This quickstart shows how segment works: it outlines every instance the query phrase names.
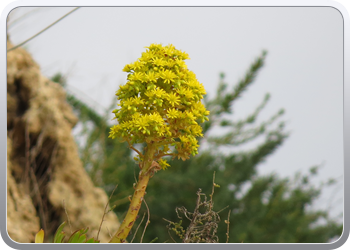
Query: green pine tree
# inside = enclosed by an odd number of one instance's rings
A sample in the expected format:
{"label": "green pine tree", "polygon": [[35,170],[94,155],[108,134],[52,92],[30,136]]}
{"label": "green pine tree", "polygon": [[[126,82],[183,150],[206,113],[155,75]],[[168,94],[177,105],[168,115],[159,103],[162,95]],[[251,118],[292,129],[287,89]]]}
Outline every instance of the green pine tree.
{"label": "green pine tree", "polygon": [[[310,173],[303,176],[299,173],[293,178],[282,179],[275,175],[257,176],[256,167],[279,148],[288,136],[281,118],[284,112],[282,108],[268,120],[258,123],[257,119],[271,97],[267,93],[259,106],[243,119],[235,121],[233,114],[234,104],[252,84],[264,63],[266,52],[263,52],[252,64],[243,78],[230,91],[222,72],[216,95],[212,98],[205,97],[205,106],[210,112],[209,122],[203,124],[203,136],[199,154],[185,161],[175,159],[171,161],[171,167],[166,171],[161,171],[154,176],[149,184],[145,198],[150,212],[150,223],[143,237],[143,242],[150,242],[156,238],[158,242],[181,242],[174,232],[167,229],[168,221],[179,222],[175,208],[184,206],[190,212],[195,208],[198,188],[209,196],[212,188],[214,171],[216,172],[215,181],[221,188],[216,188],[213,196],[214,210],[219,212],[222,221],[218,223],[217,235],[220,242],[226,242],[227,225],[225,221],[230,210],[229,242],[234,243],[301,243],[328,242],[332,237],[340,236],[343,228],[341,224],[329,219],[327,211],[308,211],[307,207],[312,204],[321,192],[321,187],[315,188],[308,180],[317,174],[317,167],[310,169]],[[85,167],[95,184],[103,187],[109,195],[117,183],[118,188],[111,200],[111,204],[116,206],[114,210],[121,220],[129,205],[129,197],[133,192],[132,184],[140,170],[133,160],[133,154],[126,144],[108,138],[110,124],[108,120],[72,94],[68,94],[67,99],[79,117],[82,128],[78,142],[80,146],[80,154]],[[251,150],[244,150],[232,152],[230,148],[239,148],[249,142],[262,138],[263,142]],[[64,78],[58,74],[52,79],[64,85]],[[143,229],[137,232],[134,242],[142,237]],[[142,206],[139,215],[147,213],[147,206]],[[190,223],[183,218],[182,225],[185,230]],[[316,222],[323,218],[328,223],[320,225]],[[215,135],[214,131],[225,131],[225,134]],[[137,225],[127,240],[131,241]],[[250,185],[249,189],[242,194],[245,185]],[[144,228],[146,219],[140,227]],[[140,218],[135,224],[139,224]]]}

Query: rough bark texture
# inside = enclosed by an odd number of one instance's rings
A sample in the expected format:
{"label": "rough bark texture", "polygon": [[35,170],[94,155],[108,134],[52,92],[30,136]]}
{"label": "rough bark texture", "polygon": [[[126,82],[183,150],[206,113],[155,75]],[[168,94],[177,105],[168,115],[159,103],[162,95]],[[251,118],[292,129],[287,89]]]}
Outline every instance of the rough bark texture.
{"label": "rough bark texture", "polygon": [[[7,222],[8,234],[14,241],[23,243],[34,242],[34,236],[42,227],[45,231],[45,242],[49,241],[57,228],[67,218],[64,207],[66,207],[73,231],[85,227],[90,227],[88,235],[96,237],[97,233],[108,197],[102,189],[95,187],[85,171],[79,158],[77,146],[71,132],[77,120],[71,108],[67,102],[64,89],[41,74],[39,66],[34,62],[29,53],[21,48],[8,52],[7,59],[7,174]],[[103,242],[107,242],[110,238],[109,233],[113,233],[119,228],[119,223],[115,214],[111,212],[106,215],[99,238]],[[68,235],[70,231],[68,224],[64,230]],[[13,47],[8,41],[8,48]]]}

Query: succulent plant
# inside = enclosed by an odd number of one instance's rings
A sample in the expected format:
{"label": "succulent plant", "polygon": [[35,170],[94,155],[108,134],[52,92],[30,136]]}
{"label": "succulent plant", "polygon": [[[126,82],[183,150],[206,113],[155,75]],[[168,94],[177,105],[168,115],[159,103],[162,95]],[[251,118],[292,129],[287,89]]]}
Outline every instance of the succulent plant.
{"label": "succulent plant", "polygon": [[[124,71],[128,73],[126,84],[122,85],[116,93],[120,108],[113,111],[119,123],[111,128],[109,137],[113,139],[118,137],[127,142],[130,148],[137,153],[135,159],[139,165],[140,170],[138,182],[134,185],[135,191],[127,214],[119,229],[110,242],[124,242],[134,223],[142,202],[149,179],[156,172],[162,169],[166,169],[169,165],[163,157],[168,156],[177,157],[183,160],[189,159],[190,155],[197,155],[199,146],[196,137],[202,136],[202,129],[198,122],[203,122],[208,119],[209,113],[201,102],[206,92],[202,84],[198,82],[194,73],[188,70],[184,60],[189,59],[188,54],[177,49],[172,45],[163,46],[159,44],[151,44],[137,61],[124,67]],[[138,143],[147,143],[143,153],[133,146]]]}

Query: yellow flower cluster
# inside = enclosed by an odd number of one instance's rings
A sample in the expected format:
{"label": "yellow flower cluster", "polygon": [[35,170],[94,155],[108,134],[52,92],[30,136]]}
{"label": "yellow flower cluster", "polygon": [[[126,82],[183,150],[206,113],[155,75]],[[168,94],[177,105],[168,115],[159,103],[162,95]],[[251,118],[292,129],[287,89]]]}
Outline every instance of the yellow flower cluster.
{"label": "yellow flower cluster", "polygon": [[155,157],[162,168],[169,166],[164,159],[160,159],[164,155],[171,155],[176,156],[184,160],[189,158],[190,154],[194,155],[198,153],[198,145],[196,137],[202,136],[202,129],[198,123],[208,120],[209,111],[207,111],[201,101],[206,92],[202,84],[198,82],[194,73],[188,70],[184,60],[189,59],[188,54],[177,49],[172,45],[163,46],[159,44],[151,44],[148,48],[137,61],[124,67],[123,71],[128,72],[127,80],[126,84],[122,85],[116,94],[121,103],[117,104],[121,107],[113,111],[119,124],[112,127],[110,133],[111,138],[121,137],[131,145],[137,143],[144,143],[156,145],[158,150]]}

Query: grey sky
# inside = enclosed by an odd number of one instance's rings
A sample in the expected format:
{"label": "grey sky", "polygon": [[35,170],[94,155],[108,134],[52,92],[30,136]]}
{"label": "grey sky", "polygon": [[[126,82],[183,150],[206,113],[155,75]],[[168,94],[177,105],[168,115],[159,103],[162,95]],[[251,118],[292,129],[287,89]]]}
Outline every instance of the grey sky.
{"label": "grey sky", "polygon": [[[287,121],[287,130],[292,133],[283,146],[279,149],[264,163],[259,166],[259,173],[266,174],[275,172],[282,176],[292,176],[298,169],[305,173],[311,166],[324,163],[316,182],[339,177],[340,185],[324,193],[314,208],[326,208],[329,204],[329,198],[335,196],[333,202],[338,201],[331,215],[336,216],[342,211],[343,145],[343,30],[341,13],[332,8],[300,7],[284,8],[258,7],[223,8],[219,7],[191,8],[178,7],[174,8],[149,7],[143,8],[99,8],[81,8],[26,45],[47,76],[51,76],[58,72],[69,73],[68,84],[83,93],[82,98],[89,97],[97,103],[91,105],[107,107],[120,83],[124,82],[127,75],[121,71],[125,64],[135,61],[150,43],[174,44],[178,49],[188,52],[191,59],[186,64],[196,74],[199,81],[203,83],[210,97],[216,88],[220,72],[226,72],[226,81],[232,86],[242,77],[252,61],[265,48],[268,52],[266,63],[255,82],[234,107],[234,118],[239,118],[253,111],[268,91],[271,95],[271,99],[259,118],[260,121],[268,118],[283,107],[286,112],[283,119]],[[13,43],[17,44],[39,31],[72,9],[57,7],[36,11],[10,28],[9,33]],[[24,13],[36,8],[22,8],[13,13],[12,20]]]}

